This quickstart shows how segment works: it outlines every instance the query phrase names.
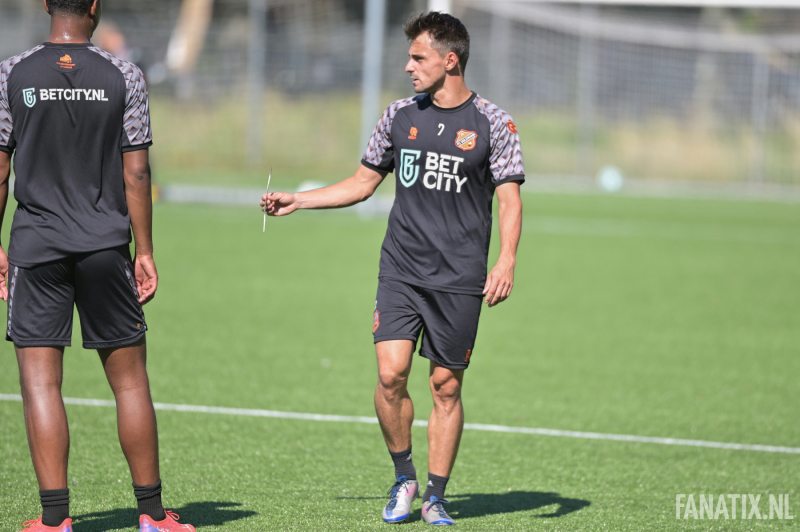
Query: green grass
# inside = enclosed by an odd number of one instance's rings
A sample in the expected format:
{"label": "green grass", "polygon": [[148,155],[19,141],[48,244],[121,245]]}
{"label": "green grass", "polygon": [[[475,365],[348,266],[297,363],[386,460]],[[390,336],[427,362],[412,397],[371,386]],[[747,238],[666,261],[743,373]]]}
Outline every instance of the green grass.
{"label": "green grass", "polygon": [[[606,196],[525,195],[525,228],[519,254],[515,291],[510,301],[484,312],[464,394],[467,422],[799,447],[800,284],[800,211],[793,205],[718,201],[638,199]],[[304,213],[269,221],[267,234],[261,234],[261,213],[254,209],[160,204],[155,208],[156,258],[162,280],[157,298],[147,307],[149,364],[154,400],[161,402],[369,416],[376,377],[371,332],[379,253],[386,220],[363,220],[347,212]],[[467,431],[447,494],[461,530],[789,530],[797,521],[677,521],[675,515],[675,494],[762,493],[762,512],[767,494],[788,493],[797,515],[800,456],[795,455]],[[378,426],[158,411],[165,503],[202,530],[249,531],[296,530],[386,530],[378,517],[393,473]],[[116,438],[114,409],[68,405],[72,442],[70,477],[76,531],[129,530],[135,519],[129,474]],[[22,521],[38,514],[38,501],[19,402],[0,402],[0,530],[18,530]],[[96,356],[77,347],[67,350],[64,396],[111,399]],[[427,362],[416,358],[410,385],[418,420],[428,417]],[[19,393],[12,347],[0,346],[0,393]],[[415,462],[421,475],[427,470],[425,430],[414,428]],[[422,529],[417,502],[409,528]]]}

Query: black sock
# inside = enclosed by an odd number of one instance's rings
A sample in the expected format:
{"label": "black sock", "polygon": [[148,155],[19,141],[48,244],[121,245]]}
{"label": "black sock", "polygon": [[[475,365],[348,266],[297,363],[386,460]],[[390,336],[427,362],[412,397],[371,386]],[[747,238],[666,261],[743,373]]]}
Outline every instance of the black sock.
{"label": "black sock", "polygon": [[162,490],[160,478],[156,483],[150,486],[139,486],[133,482],[134,494],[138,503],[139,515],[147,515],[152,519],[156,521],[162,521],[167,517],[162,504],[161,493]]}
{"label": "black sock", "polygon": [[399,478],[404,475],[409,480],[416,480],[416,470],[413,464],[412,457],[412,449],[410,446],[407,450],[398,452],[390,452],[395,468],[395,478]]}
{"label": "black sock", "polygon": [[444,499],[445,491],[449,477],[442,477],[429,473],[428,474],[428,481],[426,489],[423,496],[423,501],[428,502],[431,496],[436,496],[440,500]]}
{"label": "black sock", "polygon": [[69,489],[58,489],[54,490],[39,490],[41,504],[43,508],[42,521],[45,526],[54,527],[60,526],[62,522],[69,517]]}

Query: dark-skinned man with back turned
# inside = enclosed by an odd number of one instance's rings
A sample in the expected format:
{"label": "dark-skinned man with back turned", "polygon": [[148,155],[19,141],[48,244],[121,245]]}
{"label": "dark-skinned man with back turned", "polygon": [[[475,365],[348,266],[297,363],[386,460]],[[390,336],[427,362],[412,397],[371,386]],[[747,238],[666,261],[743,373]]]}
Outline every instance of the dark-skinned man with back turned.
{"label": "dark-skinned man with back turned", "polygon": [[[90,44],[101,15],[101,0],[44,0],[44,7],[51,16],[50,41],[0,63],[0,222],[8,199],[11,159],[14,155],[16,209],[7,253],[0,247],[0,296],[8,302],[7,339],[15,344],[28,440],[43,509],[41,517],[23,524],[28,532],[71,532],[67,478],[69,430],[61,392],[64,348],[71,345],[73,306],[78,306],[84,348],[97,350],[116,401],[120,444],[131,471],[141,532],[172,531],[194,532],[193,526],[178,523],[176,514],[164,510],[161,500],[157,427],[146,368],[146,325],[142,306],[154,297],[158,281],[152,242],[152,207],[148,148],[152,144],[146,83],[139,68]],[[135,259],[130,256],[131,229],[135,238]]]}

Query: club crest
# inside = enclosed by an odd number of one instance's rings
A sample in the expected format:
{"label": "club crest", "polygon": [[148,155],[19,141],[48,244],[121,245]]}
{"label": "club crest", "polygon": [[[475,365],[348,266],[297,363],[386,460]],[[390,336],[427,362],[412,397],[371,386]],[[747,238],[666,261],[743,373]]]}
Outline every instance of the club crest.
{"label": "club crest", "polygon": [[475,131],[462,130],[457,131],[455,143],[456,147],[464,151],[468,151],[474,149],[476,145],[478,135]]}
{"label": "club crest", "polygon": [[373,323],[373,328],[372,332],[375,333],[378,329],[380,325],[380,311],[376,310],[375,310],[374,314]]}

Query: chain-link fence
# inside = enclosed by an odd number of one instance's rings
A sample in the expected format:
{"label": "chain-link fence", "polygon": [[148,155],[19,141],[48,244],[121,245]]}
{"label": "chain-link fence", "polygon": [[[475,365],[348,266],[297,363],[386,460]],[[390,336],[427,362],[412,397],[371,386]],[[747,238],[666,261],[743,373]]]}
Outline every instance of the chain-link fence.
{"label": "chain-link fence", "polygon": [[[800,26],[800,11],[701,9],[617,9],[588,6],[521,5],[510,2],[482,2],[478,0],[459,0],[464,21],[488,46],[475,47],[473,64],[476,72],[486,71],[489,76],[474,76],[474,86],[502,104],[540,124],[541,134],[551,133],[540,141],[562,157],[544,156],[538,171],[562,174],[567,173],[592,174],[604,165],[615,165],[627,174],[638,177],[722,181],[800,183],[800,159],[796,148],[800,143],[800,37],[793,32]],[[529,151],[538,150],[534,141]]]}
{"label": "chain-link fence", "polygon": [[[472,35],[472,54],[466,72],[469,86],[512,113],[521,132],[528,173],[561,176],[591,176],[610,165],[626,176],[649,179],[800,184],[800,38],[793,33],[800,24],[800,10],[607,7],[479,0],[452,0],[453,13],[464,21]],[[360,155],[360,101],[364,43],[364,0],[104,0],[104,17],[94,42],[140,65],[149,80],[156,142],[153,151],[162,179],[193,182],[248,181],[269,166],[277,166],[301,180],[323,175],[330,181],[352,172]],[[404,66],[408,48],[401,26],[409,15],[427,8],[427,0],[388,0],[382,66],[383,103],[412,94]],[[49,19],[38,0],[0,0],[0,55],[7,57],[47,39]],[[252,99],[254,69],[263,81],[264,94]],[[254,32],[262,35],[265,53],[253,55]],[[248,145],[263,156],[248,159]]]}

